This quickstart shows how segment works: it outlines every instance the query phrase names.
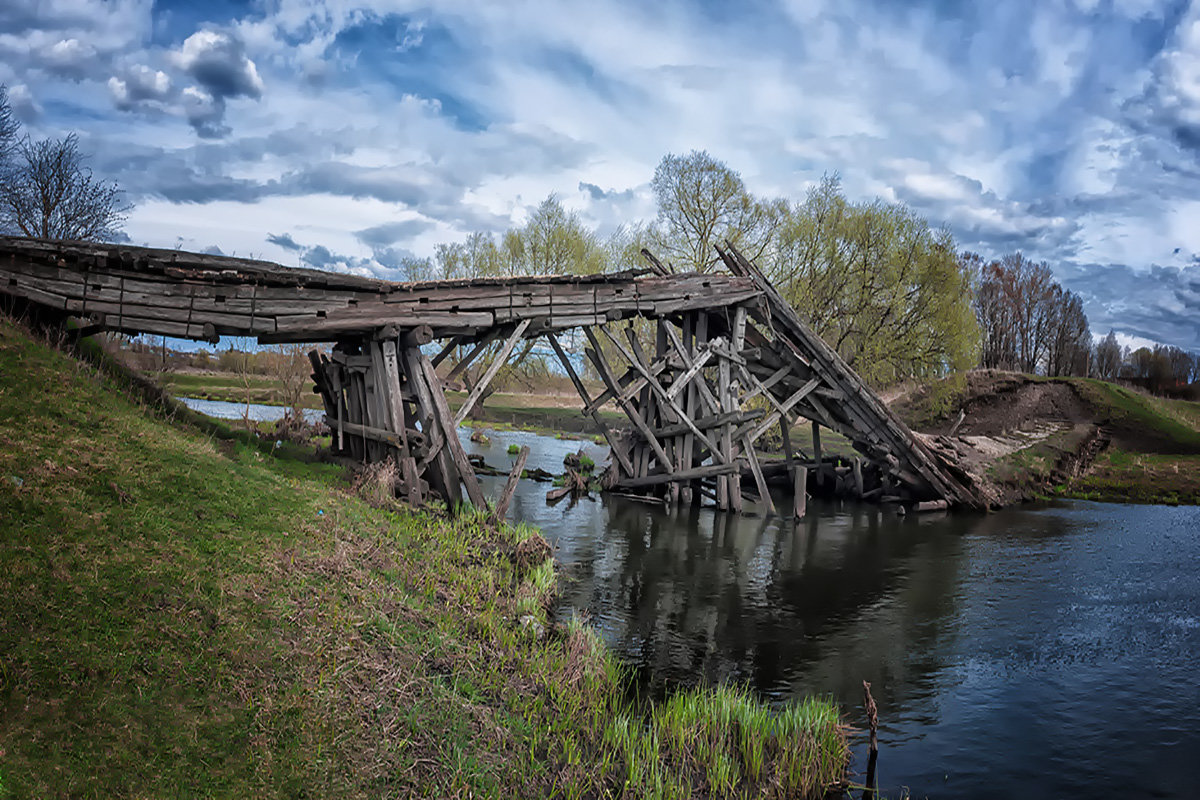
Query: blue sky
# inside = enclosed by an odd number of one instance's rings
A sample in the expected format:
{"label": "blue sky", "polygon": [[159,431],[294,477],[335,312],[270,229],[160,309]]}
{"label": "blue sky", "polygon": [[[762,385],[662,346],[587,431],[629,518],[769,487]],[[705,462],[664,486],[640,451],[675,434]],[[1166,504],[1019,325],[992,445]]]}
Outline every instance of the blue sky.
{"label": "blue sky", "polygon": [[1083,296],[1096,333],[1115,327],[1126,341],[1156,340],[1200,351],[1200,4],[1146,0],[1077,0],[1004,3],[762,0],[719,2],[344,2],[337,0],[179,3],[136,0],[6,0],[0,7],[0,77],[29,133],[39,136],[79,131],[97,173],[118,181],[137,205],[125,228],[135,243],[252,255],[295,265],[307,254],[327,266],[390,277],[401,254],[430,255],[436,243],[515,224],[552,191],[602,232],[655,214],[648,184],[662,155],[704,148],[739,171],[753,192],[798,199],[825,173],[839,173],[850,197],[902,201],[955,234],[962,247],[997,256],[1016,250],[1049,262],[1060,280]]}

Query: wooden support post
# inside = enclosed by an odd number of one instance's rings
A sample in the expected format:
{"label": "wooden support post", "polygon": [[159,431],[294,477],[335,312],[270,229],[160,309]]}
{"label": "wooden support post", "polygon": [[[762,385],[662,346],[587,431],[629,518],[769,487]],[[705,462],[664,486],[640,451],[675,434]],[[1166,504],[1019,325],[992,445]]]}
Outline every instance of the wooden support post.
{"label": "wooden support post", "polygon": [[[684,414],[690,419],[696,419],[696,390],[692,384],[698,374],[703,381],[699,368],[686,378],[681,377],[676,379],[671,388],[675,389],[681,381],[685,381],[683,386],[684,396]],[[694,435],[688,429],[683,435],[676,453],[677,470],[681,473],[691,468],[694,463]],[[689,359],[695,359],[695,315],[688,313],[683,320],[683,339],[681,352]],[[680,503],[690,505],[693,498],[692,482],[688,481],[681,486]],[[674,331],[668,331],[669,338]]]}
{"label": "wooden support post", "polygon": [[856,497],[861,500],[864,494],[864,485],[862,467],[862,459],[856,456],[853,460],[852,465],[853,480]]}
{"label": "wooden support post", "polygon": [[[670,323],[661,318],[657,320],[656,331],[656,360],[664,360],[667,348],[667,335],[665,329]],[[669,467],[678,471],[682,439],[680,435],[671,436],[666,447],[668,454],[672,459]],[[668,487],[668,499],[672,506],[678,505],[680,498],[680,485],[678,481],[672,481]],[[681,409],[680,414],[685,414]]]}
{"label": "wooden support post", "polygon": [[807,488],[807,468],[803,466],[795,467],[793,484],[794,496],[794,515],[796,520],[803,519],[806,514]]}
{"label": "wooden support post", "polygon": [[820,439],[820,426],[817,421],[812,420],[811,425],[814,454],[814,459],[817,466],[817,481],[818,485],[823,485],[824,481],[824,469],[821,442]]}
{"label": "wooden support post", "polygon": [[452,514],[462,502],[461,490],[451,457],[445,451],[445,431],[437,421],[434,409],[433,391],[441,392],[441,387],[435,384],[432,390],[425,374],[422,362],[423,356],[419,348],[404,348],[405,372],[416,399],[421,426],[429,443],[429,451],[424,460],[431,485],[444,499]]}
{"label": "wooden support post", "polygon": [[406,431],[407,427],[403,403],[396,340],[389,338],[382,343],[382,350],[385,384],[392,425],[391,429],[399,436],[400,444],[396,455],[409,504],[415,507],[420,506],[424,500],[421,489],[421,483]]}
{"label": "wooden support post", "polygon": [[503,523],[509,505],[517,487],[530,451],[529,446],[522,446],[501,494],[491,515],[491,519],[494,525],[498,526]]}

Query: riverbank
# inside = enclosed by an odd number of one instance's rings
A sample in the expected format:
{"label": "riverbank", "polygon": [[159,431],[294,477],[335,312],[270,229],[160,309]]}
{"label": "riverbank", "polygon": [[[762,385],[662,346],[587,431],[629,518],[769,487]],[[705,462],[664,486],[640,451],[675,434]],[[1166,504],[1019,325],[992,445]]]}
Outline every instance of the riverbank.
{"label": "riverbank", "polygon": [[1200,504],[1200,403],[1156,397],[1141,390],[1110,382],[1080,378],[1046,378],[992,370],[978,370],[911,391],[893,401],[893,409],[912,427],[930,437],[931,444],[950,454],[998,505],[1044,496],[1110,501],[1167,504]]}
{"label": "riverbank", "polygon": [[233,796],[721,796],[772,793],[818,796],[845,776],[847,745],[835,703],[810,700],[771,710],[734,689],[682,691],[660,706],[630,703],[626,676],[586,624],[553,625],[546,612],[557,580],[547,545],[525,526],[493,528],[482,516],[447,517],[364,500],[371,486],[353,487],[342,468],[300,458],[209,423],[201,429],[178,408],[149,405],[130,380],[53,351],[5,319],[0,322],[0,592],[6,601],[0,619],[0,793],[17,796],[210,795]]}

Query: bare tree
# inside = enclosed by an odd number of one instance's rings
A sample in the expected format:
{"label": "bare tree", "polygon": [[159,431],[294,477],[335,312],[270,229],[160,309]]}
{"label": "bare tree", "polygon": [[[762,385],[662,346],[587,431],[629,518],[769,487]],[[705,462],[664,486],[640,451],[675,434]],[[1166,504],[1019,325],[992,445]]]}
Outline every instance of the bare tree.
{"label": "bare tree", "polygon": [[310,375],[312,367],[307,353],[313,348],[309,345],[300,343],[279,345],[272,350],[267,363],[269,372],[279,383],[282,393],[283,403],[289,414],[298,419],[303,416],[303,402],[306,392],[312,385]]}
{"label": "bare tree", "polygon": [[1106,337],[1097,344],[1095,356],[1095,372],[1098,377],[1109,380],[1116,379],[1120,374],[1122,363],[1122,349],[1116,338],[1115,331],[1111,329]]}
{"label": "bare tree", "polygon": [[50,139],[34,142],[26,138],[19,143],[14,163],[0,179],[0,228],[38,237],[66,240],[110,240],[118,236],[130,207],[123,202],[123,192],[113,183],[96,179],[83,162],[76,134],[71,134],[62,139]]}
{"label": "bare tree", "polygon": [[1074,293],[1055,284],[1052,294],[1049,319],[1048,355],[1046,373],[1052,376],[1075,375],[1087,375],[1088,363],[1091,353],[1091,336],[1081,298]]}
{"label": "bare tree", "polygon": [[982,366],[1035,373],[1041,368],[1048,374],[1076,374],[1085,370],[1090,348],[1087,319],[1080,298],[1054,281],[1052,272],[1045,262],[1035,263],[1018,252],[986,264],[976,256],[968,254],[962,258],[979,267],[980,276],[975,299],[975,307],[983,337],[981,360]]}

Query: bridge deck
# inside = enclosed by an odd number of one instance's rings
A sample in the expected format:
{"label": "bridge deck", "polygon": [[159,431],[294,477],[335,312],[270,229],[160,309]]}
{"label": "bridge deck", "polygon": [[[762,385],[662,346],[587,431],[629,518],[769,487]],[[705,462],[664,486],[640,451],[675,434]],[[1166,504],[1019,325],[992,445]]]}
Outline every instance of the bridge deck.
{"label": "bridge deck", "polygon": [[0,237],[0,290],[65,313],[102,320],[107,329],[210,341],[220,335],[253,336],[263,343],[330,341],[369,334],[383,327],[415,328],[428,325],[437,339],[453,335],[472,336],[501,325],[530,320],[526,337],[638,316],[657,317],[699,309],[733,305],[761,296],[751,280],[727,275],[675,275],[667,277],[634,272],[581,276],[522,276],[401,283],[343,274],[285,267],[269,262],[146,248]]}
{"label": "bridge deck", "polygon": [[[337,341],[329,358],[313,352],[314,378],[340,453],[366,461],[397,457],[410,501],[420,503],[432,490],[453,506],[461,501],[460,482],[475,506],[486,504],[458,440],[457,428],[519,339],[546,335],[612,448],[615,485],[684,503],[694,493],[712,497],[719,508],[741,510],[741,472],[754,476],[761,501],[771,503],[754,445],[777,425],[790,464],[811,463],[814,475],[792,468],[798,498],[814,486],[863,497],[895,497],[911,502],[938,498],[955,505],[979,506],[979,496],[902,424],[829,346],[811,331],[754,266],[731,247],[719,254],[731,274],[671,274],[655,262],[655,273],[629,272],[588,276],[523,276],[403,283],[282,266],[268,262],[145,248],[0,237],[0,291],[101,329],[212,340],[221,335],[252,336],[264,343]],[[489,344],[499,349],[457,413],[451,414],[442,395],[446,384]],[[584,351],[605,389],[592,398],[553,334],[582,327],[590,345]],[[850,467],[821,457],[819,426],[842,432],[867,459]],[[800,416],[813,422],[815,453],[794,458],[786,433]],[[608,429],[596,411],[610,401],[623,409],[635,431],[628,438]],[[605,324],[634,317],[657,319],[655,337],[647,341],[630,328],[615,336]],[[457,347],[469,350],[445,379],[437,373],[437,363]],[[452,340],[431,360],[420,347],[435,338]]]}

